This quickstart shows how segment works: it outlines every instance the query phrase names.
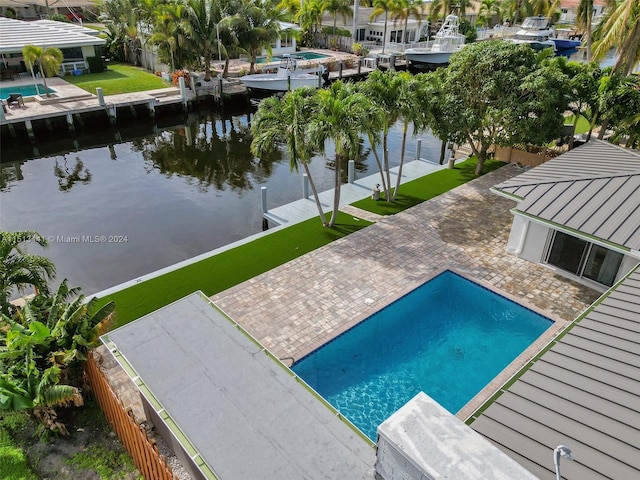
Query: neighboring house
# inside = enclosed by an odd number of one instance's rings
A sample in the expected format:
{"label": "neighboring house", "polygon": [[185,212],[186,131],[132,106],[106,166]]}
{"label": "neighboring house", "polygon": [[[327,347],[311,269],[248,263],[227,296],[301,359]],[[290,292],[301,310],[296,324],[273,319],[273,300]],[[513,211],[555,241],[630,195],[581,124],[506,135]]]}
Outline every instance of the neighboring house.
{"label": "neighboring house", "polygon": [[[581,0],[562,0],[561,5],[561,14],[559,19],[559,23],[565,23],[574,24],[576,19],[576,13]],[[593,0],[593,21],[595,22],[603,16],[606,5],[606,0]]]}
{"label": "neighboring house", "polygon": [[[387,20],[387,32],[386,43],[408,43],[417,42],[428,34],[429,23],[425,8],[425,13],[421,22],[413,18],[408,19],[406,33],[404,28],[405,24],[404,20],[400,20],[394,21],[391,13]],[[360,42],[371,42],[377,45],[382,45],[384,38],[385,18],[384,14],[380,15],[372,20],[370,18],[374,9],[370,7],[364,7],[360,6],[358,10],[358,16],[356,24],[356,32],[355,41]],[[354,19],[350,18],[345,20],[338,14],[336,25],[337,28],[346,29],[353,32],[354,24]],[[333,27],[333,18],[330,14],[325,14],[322,21],[322,27]]]}
{"label": "neighboring house", "polygon": [[[61,14],[75,21],[84,20],[84,12],[90,12],[97,13],[97,8],[96,3],[88,0],[0,0],[0,15],[18,19],[39,19],[44,18],[48,15]],[[47,2],[49,9],[49,13],[47,13]]]}
{"label": "neighboring house", "polygon": [[[36,22],[29,22],[0,17],[0,59],[3,68],[26,72],[27,68],[23,59],[22,50],[25,46],[31,44],[46,48],[57,47],[62,51],[64,58],[60,73],[64,74],[74,70],[88,68],[87,58],[101,55],[101,46],[105,44],[105,40],[94,36],[94,31],[71,24],[50,21]],[[88,30],[92,35],[87,34]]]}
{"label": "neighboring house", "polygon": [[640,152],[623,148],[598,140],[592,141],[492,188],[493,192],[516,201],[517,205],[512,211],[514,217],[507,249],[519,257],[548,267],[563,275],[603,292],[631,271],[640,261]]}

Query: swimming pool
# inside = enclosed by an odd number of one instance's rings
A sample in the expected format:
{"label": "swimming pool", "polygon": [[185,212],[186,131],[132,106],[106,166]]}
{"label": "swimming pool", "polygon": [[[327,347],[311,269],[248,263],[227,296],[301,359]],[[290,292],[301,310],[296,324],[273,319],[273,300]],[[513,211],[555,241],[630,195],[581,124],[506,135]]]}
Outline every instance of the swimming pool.
{"label": "swimming pool", "polygon": [[[291,55],[300,58],[304,60],[313,60],[325,58],[330,58],[330,55],[327,55],[315,52],[297,52]],[[257,57],[256,62],[257,64],[261,64],[266,62],[268,57]],[[281,57],[275,56],[271,58],[271,62],[277,62],[281,60]]]}
{"label": "swimming pool", "polygon": [[421,390],[425,392],[453,414],[457,412],[551,325],[552,321],[451,271],[445,271],[375,314],[293,365],[291,369],[369,437],[375,441],[377,427]]}
{"label": "swimming pool", "polygon": [[[20,93],[23,97],[34,96],[37,94],[45,94],[45,89],[43,84],[37,84],[38,89],[36,93],[36,87],[32,83],[27,85],[22,85],[10,87],[0,87],[0,98],[4,99],[8,98],[11,93]],[[55,90],[49,87],[48,89],[49,93],[55,93]]]}

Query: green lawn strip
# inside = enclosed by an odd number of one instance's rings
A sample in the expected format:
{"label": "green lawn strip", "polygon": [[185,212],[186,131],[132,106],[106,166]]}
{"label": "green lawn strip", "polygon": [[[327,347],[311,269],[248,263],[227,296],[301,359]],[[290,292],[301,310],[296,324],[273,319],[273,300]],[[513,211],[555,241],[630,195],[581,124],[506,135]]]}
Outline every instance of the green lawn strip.
{"label": "green lawn strip", "polygon": [[110,63],[107,71],[100,73],[91,73],[74,76],[76,75],[65,76],[64,80],[95,95],[96,93],[96,88],[101,87],[105,96],[110,95],[152,90],[170,87],[171,83],[164,81],[159,77],[147,71],[142,68],[129,65],[114,63]]}
{"label": "green lawn strip", "polygon": [[576,120],[575,116],[572,116],[565,118],[565,124],[569,124],[574,123],[575,125],[575,129],[574,134],[580,134],[587,133],[590,128],[590,124],[587,119],[580,115]]}
{"label": "green lawn strip", "polygon": [[370,225],[372,223],[340,212],[334,229],[323,227],[318,217],[291,226],[182,268],[140,283],[101,299],[97,302],[101,305],[111,300],[115,301],[117,316],[115,326],[121,326],[198,290],[210,296],[243,282],[340,238]]}
{"label": "green lawn strip", "polygon": [[7,480],[36,480],[37,477],[29,467],[26,456],[23,450],[16,445],[8,431],[2,425],[0,419],[0,478]]}
{"label": "green lawn strip", "polygon": [[[461,185],[477,177],[475,174],[476,160],[474,156],[458,164],[452,169],[443,169],[401,185],[397,199],[392,202],[387,202],[383,199],[378,201],[367,198],[353,203],[352,205],[358,208],[381,215],[392,215],[414,206],[437,196]],[[487,173],[501,167],[505,163],[493,160],[486,160],[482,172]]]}

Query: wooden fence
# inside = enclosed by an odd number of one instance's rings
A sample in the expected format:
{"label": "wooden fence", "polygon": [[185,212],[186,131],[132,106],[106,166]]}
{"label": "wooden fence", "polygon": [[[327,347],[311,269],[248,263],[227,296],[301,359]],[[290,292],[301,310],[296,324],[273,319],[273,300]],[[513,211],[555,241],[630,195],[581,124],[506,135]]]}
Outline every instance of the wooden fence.
{"label": "wooden fence", "polygon": [[114,392],[101,371],[93,352],[90,352],[89,357],[84,366],[85,373],[95,396],[105,416],[129,453],[138,469],[146,480],[176,480],[171,468],[167,463],[165,458],[159,454],[155,441],[149,438],[145,429],[137,424],[130,409],[125,410],[122,404]]}
{"label": "wooden fence", "polygon": [[552,148],[543,148],[537,153],[532,153],[519,149],[508,147],[503,147],[495,146],[495,159],[501,161],[511,163],[519,163],[526,166],[535,167],[563,153],[563,151]]}

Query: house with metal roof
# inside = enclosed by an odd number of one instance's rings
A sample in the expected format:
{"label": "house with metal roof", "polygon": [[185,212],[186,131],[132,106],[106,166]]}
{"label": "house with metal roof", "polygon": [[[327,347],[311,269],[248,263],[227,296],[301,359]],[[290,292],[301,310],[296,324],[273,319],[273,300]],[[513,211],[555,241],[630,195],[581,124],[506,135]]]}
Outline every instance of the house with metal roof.
{"label": "house with metal roof", "polygon": [[544,265],[563,275],[603,292],[631,271],[640,261],[640,152],[619,147],[603,141],[592,141],[492,188],[493,192],[516,201],[516,205],[512,211],[514,218],[507,247],[509,252],[530,261]]}
{"label": "house with metal roof", "polygon": [[[534,262],[543,264],[562,274],[601,289],[611,286],[597,302],[579,317],[514,381],[503,388],[489,406],[470,418],[471,427],[540,479],[563,478],[569,480],[630,479],[640,476],[640,153],[595,140],[494,187],[493,192],[516,200],[509,247],[511,252]],[[574,461],[563,460],[561,476],[558,467],[553,472],[552,455],[558,466],[567,447]]]}
{"label": "house with metal roof", "polygon": [[0,17],[0,58],[3,68],[26,72],[27,68],[23,61],[22,50],[26,45],[34,45],[45,48],[56,47],[62,51],[64,59],[62,71],[68,70],[64,65],[83,66],[88,69],[87,58],[93,56],[100,55],[100,48],[107,41],[92,34],[88,34],[84,28],[75,25],[52,21],[38,22],[40,21],[30,22]]}

